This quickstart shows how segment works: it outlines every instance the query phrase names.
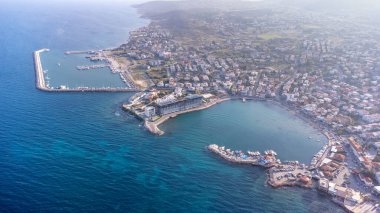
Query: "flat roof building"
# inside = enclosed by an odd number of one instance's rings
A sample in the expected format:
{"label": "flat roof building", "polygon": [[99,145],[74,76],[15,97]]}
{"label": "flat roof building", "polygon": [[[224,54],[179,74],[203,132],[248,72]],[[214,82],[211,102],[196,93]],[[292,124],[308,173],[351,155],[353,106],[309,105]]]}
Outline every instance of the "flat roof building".
{"label": "flat roof building", "polygon": [[156,103],[156,113],[161,116],[164,115],[180,111],[182,111],[197,107],[203,104],[203,96],[199,95],[189,95],[182,99],[176,100],[178,99],[162,102],[160,102]]}

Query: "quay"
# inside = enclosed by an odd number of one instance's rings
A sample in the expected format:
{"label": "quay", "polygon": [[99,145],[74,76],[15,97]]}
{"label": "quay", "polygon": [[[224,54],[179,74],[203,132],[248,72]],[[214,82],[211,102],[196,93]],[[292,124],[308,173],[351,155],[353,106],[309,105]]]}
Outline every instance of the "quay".
{"label": "quay", "polygon": [[245,153],[242,151],[233,151],[229,149],[225,149],[225,147],[216,145],[217,144],[212,144],[208,146],[208,149],[222,158],[228,161],[233,163],[244,164],[248,164],[256,166],[260,166],[265,168],[269,168],[279,164],[280,160],[276,159],[276,157],[277,153],[272,150],[265,151],[265,155],[261,155],[258,151],[253,152],[247,151],[249,152]]}
{"label": "quay", "polygon": [[[304,188],[316,190],[328,194],[333,202],[344,208],[347,212],[360,213],[364,212],[373,213],[377,212],[379,204],[367,194],[362,194],[361,192],[340,184],[329,179],[315,176],[315,167],[302,164],[297,161],[288,161],[282,162],[276,159],[276,154],[273,150],[265,151],[265,155],[262,155],[258,152],[249,152],[245,153],[241,151],[234,151],[215,144],[211,144],[206,148],[216,154],[225,160],[232,163],[250,165],[264,167],[267,173],[267,178],[266,183],[273,188],[286,187],[292,187],[296,186]],[[321,153],[316,160],[318,161],[324,157]],[[322,153],[326,151],[326,146],[319,152]],[[336,146],[335,142],[333,146]]]}
{"label": "quay", "polygon": [[88,50],[86,51],[67,51],[63,54],[69,55],[74,54],[93,54],[96,52],[92,50]]}
{"label": "quay", "polygon": [[[41,59],[41,53],[45,52],[50,51],[50,50],[46,48],[35,51],[33,54],[34,58],[35,71],[36,77],[36,88],[42,91],[51,92],[137,92],[141,91],[140,89],[132,87],[103,87],[99,88],[91,87],[83,87],[69,88],[65,86],[61,86],[57,88],[48,87],[46,84]],[[69,54],[74,54],[78,52],[71,53],[73,52],[69,52]]]}
{"label": "quay", "polygon": [[103,64],[96,64],[98,65],[83,66],[77,66],[76,69],[79,70],[89,70],[98,69],[108,67],[111,65]]}
{"label": "quay", "polygon": [[312,177],[308,167],[303,164],[301,164],[297,161],[287,161],[282,163],[277,157],[276,159],[277,153],[272,150],[265,151],[263,155],[257,151],[253,152],[249,151],[246,153],[242,151],[234,151],[221,146],[214,144],[212,144],[207,147],[207,149],[216,154],[228,162],[240,164],[245,164],[262,167],[268,169],[267,172],[268,176],[267,180],[267,184],[275,188],[279,187],[288,186],[298,186],[302,187],[309,188],[313,187]]}

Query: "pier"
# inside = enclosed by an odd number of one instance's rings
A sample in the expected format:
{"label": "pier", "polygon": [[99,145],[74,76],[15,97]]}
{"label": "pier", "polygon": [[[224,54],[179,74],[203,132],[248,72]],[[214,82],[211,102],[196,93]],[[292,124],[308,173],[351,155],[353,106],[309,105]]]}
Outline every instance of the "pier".
{"label": "pier", "polygon": [[277,157],[276,159],[277,153],[272,150],[266,150],[262,156],[259,151],[251,152],[249,151],[246,153],[242,151],[234,151],[221,146],[214,144],[212,144],[207,147],[207,149],[216,154],[225,160],[232,163],[240,164],[244,164],[262,167],[268,169],[267,172],[268,176],[267,183],[271,186],[275,188],[285,186],[298,186],[302,187],[311,188],[313,185],[311,174],[306,165],[301,164],[297,161],[287,161],[282,163]]}
{"label": "pier", "polygon": [[46,86],[43,70],[41,61],[40,54],[43,52],[50,51],[49,49],[45,48],[34,52],[34,60],[36,76],[36,86],[38,89],[46,91],[50,89],[47,87]]}
{"label": "pier", "polygon": [[211,152],[212,152],[216,154],[222,158],[230,162],[240,164],[246,164],[268,168],[275,166],[281,163],[280,160],[276,159],[276,157],[277,153],[272,150],[265,151],[264,155],[260,154],[261,153],[257,151],[253,152],[247,151],[249,152],[245,153],[242,151],[234,151],[229,149],[225,149],[225,147],[216,145],[217,144],[212,144],[207,147]]}
{"label": "pier", "polygon": [[98,65],[83,66],[77,66],[76,69],[79,70],[90,70],[103,68],[108,67],[110,67],[110,65],[104,64],[96,64]]}
{"label": "pier", "polygon": [[[137,88],[127,87],[103,87],[99,88],[91,87],[83,87],[69,88],[65,86],[61,86],[57,88],[48,87],[46,84],[40,54],[44,52],[50,51],[50,50],[46,48],[38,50],[33,53],[34,59],[34,61],[36,77],[36,88],[42,91],[51,92],[137,92],[141,91],[141,90]],[[77,52],[69,52],[69,54],[80,54]]]}
{"label": "pier", "polygon": [[93,54],[96,52],[92,50],[88,50],[86,51],[67,51],[63,54],[69,55],[74,54]]}

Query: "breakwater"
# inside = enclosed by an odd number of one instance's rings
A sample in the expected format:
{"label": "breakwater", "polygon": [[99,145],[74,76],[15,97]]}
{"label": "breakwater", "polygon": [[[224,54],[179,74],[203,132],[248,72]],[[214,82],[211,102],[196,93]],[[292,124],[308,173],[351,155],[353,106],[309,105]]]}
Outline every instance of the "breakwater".
{"label": "breakwater", "polygon": [[207,147],[211,152],[212,152],[216,154],[222,158],[228,161],[233,163],[244,164],[249,164],[257,166],[259,166],[267,168],[280,164],[280,160],[276,159],[276,157],[277,153],[272,150],[265,151],[264,155],[260,154],[260,152],[256,151],[252,152],[248,151],[249,152],[245,153],[241,151],[234,151],[229,149],[225,149],[225,147],[216,145],[217,144],[212,144]]}
{"label": "breakwater", "polygon": [[45,48],[34,52],[34,61],[36,76],[36,87],[41,90],[47,90],[47,89],[44,77],[42,65],[40,55],[43,52],[50,51],[49,49]]}

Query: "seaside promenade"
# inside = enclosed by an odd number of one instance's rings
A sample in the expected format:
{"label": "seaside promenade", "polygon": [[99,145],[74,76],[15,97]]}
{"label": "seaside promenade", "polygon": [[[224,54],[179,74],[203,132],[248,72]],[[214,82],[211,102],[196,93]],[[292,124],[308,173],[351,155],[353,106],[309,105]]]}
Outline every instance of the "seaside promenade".
{"label": "seaside promenade", "polygon": [[109,87],[103,87],[99,88],[91,87],[83,87],[69,88],[65,87],[55,88],[49,87],[46,85],[41,58],[41,53],[45,52],[50,51],[50,50],[46,48],[38,50],[33,53],[34,59],[34,61],[36,77],[36,88],[42,91],[51,92],[137,92],[141,91],[141,90],[137,88],[127,87],[115,87],[117,88]]}

